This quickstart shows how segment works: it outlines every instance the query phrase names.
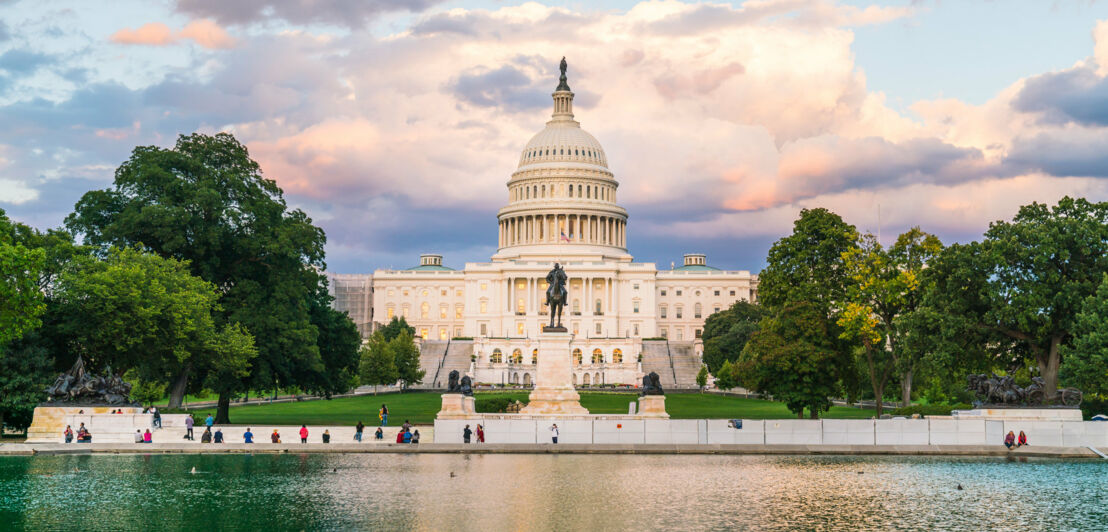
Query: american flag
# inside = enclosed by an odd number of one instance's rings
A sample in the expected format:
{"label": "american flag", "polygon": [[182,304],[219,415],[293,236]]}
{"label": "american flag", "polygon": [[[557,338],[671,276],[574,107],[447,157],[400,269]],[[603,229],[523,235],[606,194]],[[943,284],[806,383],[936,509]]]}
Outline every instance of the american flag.
{"label": "american flag", "polygon": [[560,235],[561,239],[565,241],[566,242],[570,242],[571,240],[566,234],[563,230]]}

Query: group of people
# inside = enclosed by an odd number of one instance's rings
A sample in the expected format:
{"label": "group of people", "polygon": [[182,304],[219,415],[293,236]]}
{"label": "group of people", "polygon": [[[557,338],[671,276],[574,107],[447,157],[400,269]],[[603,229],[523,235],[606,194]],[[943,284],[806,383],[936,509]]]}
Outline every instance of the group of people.
{"label": "group of people", "polygon": [[[81,422],[76,434],[76,439],[78,443],[91,443],[92,439],[92,435],[83,422]],[[73,443],[75,435],[71,425],[67,425],[64,433],[65,443]]]}
{"label": "group of people", "polygon": [[470,425],[466,424],[463,430],[463,443],[470,443],[474,435],[476,436],[476,443],[485,443],[485,434],[482,424],[476,424],[476,431],[471,430]]}
{"label": "group of people", "polygon": [[[409,444],[419,444],[420,436],[418,429],[413,432],[411,423],[406,419],[397,435],[396,439],[396,443]],[[378,434],[383,431],[378,427]]]}
{"label": "group of people", "polygon": [[[201,443],[211,443],[213,435],[212,431],[214,426],[215,421],[213,416],[210,413],[206,418],[204,423],[206,428],[205,432],[202,436]],[[183,438],[194,442],[194,420],[191,414],[190,414],[185,417],[186,432]],[[222,436],[220,436],[220,440],[222,440]]]}
{"label": "group of people", "polygon": [[1021,430],[1017,438],[1013,431],[1009,431],[1004,440],[1004,444],[1009,450],[1028,445],[1026,434]]}

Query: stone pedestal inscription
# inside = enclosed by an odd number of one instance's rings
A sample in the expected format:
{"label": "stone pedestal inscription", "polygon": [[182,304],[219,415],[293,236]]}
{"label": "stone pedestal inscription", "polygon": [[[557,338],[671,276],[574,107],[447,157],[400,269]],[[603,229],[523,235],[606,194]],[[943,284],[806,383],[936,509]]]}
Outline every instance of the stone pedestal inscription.
{"label": "stone pedestal inscription", "polygon": [[570,350],[570,334],[566,332],[544,332],[539,335],[539,349],[537,369],[535,379],[535,387],[529,397],[529,403],[520,412],[524,414],[546,414],[585,415],[589,412],[579,404],[580,397],[572,383],[572,364]]}
{"label": "stone pedestal inscription", "polygon": [[475,401],[474,397],[455,393],[442,394],[442,406],[437,416],[437,419],[466,419],[472,417],[476,414],[475,409]]}
{"label": "stone pedestal inscription", "polygon": [[638,403],[638,415],[644,418],[664,418],[668,420],[669,416],[665,409],[665,395],[647,395],[639,398]]}

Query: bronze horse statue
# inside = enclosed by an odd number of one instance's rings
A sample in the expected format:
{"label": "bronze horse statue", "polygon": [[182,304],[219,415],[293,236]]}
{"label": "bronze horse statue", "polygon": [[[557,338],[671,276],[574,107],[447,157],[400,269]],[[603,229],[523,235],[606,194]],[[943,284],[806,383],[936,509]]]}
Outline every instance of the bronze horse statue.
{"label": "bronze horse statue", "polygon": [[[553,268],[546,277],[548,286],[545,303],[550,306],[550,328],[558,327],[562,327],[561,316],[568,297],[568,292],[566,288],[567,275],[558,263],[555,263]],[[555,318],[557,318],[557,325],[555,325]]]}

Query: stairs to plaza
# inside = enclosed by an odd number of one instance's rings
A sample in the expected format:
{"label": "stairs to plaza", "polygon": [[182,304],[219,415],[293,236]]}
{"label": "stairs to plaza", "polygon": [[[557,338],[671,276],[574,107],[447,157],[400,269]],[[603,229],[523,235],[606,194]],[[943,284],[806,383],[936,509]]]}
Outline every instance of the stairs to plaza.
{"label": "stairs to plaza", "polygon": [[700,369],[702,362],[701,357],[697,356],[693,341],[688,341],[684,342],[669,342],[669,351],[674,377],[676,388],[697,388],[696,376]]}
{"label": "stairs to plaza", "polygon": [[471,356],[474,351],[474,346],[472,340],[451,340],[443,358],[443,362],[436,380],[438,384],[435,388],[446,388],[448,383],[450,371],[456,370],[463,376],[468,373],[471,363]]}
{"label": "stairs to plaza", "polygon": [[642,370],[645,375],[655,371],[659,376],[663,389],[676,387],[676,382],[674,369],[671,363],[669,343],[663,340],[644,340],[642,343]]}
{"label": "stairs to plaza", "polygon": [[[420,366],[425,372],[423,383],[411,387],[415,389],[432,389],[445,387],[447,372],[443,374],[440,370],[448,348],[451,341],[431,340],[423,340],[420,345]],[[436,386],[436,381],[442,381],[441,386]]]}

